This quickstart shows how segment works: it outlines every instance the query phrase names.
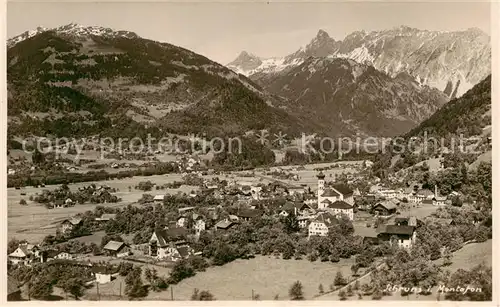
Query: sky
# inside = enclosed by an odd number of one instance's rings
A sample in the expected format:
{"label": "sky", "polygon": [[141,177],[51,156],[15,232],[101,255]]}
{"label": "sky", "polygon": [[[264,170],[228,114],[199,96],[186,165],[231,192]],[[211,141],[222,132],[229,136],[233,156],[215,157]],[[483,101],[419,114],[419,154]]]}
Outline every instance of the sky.
{"label": "sky", "polygon": [[353,31],[362,30],[368,31],[388,29],[402,25],[429,30],[454,31],[477,27],[490,35],[490,2],[391,2],[387,1],[379,2],[276,2],[257,1],[252,3],[203,1],[197,3],[163,2],[142,2],[137,0],[132,2],[29,2],[7,2],[7,34],[9,38],[40,26],[51,28],[75,22],[87,26],[103,26],[118,30],[126,30],[134,32],[142,37],[181,46],[203,55],[222,64],[226,64],[236,58],[240,52],[244,50],[262,57],[284,56],[293,52],[305,45],[315,36],[319,29],[325,30],[331,37],[340,40]]}

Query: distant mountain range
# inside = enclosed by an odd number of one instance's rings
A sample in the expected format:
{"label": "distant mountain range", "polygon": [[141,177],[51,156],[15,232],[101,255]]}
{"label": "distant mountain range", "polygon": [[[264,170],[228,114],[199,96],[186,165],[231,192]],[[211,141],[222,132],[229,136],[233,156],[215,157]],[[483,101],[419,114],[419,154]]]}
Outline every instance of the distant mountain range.
{"label": "distant mountain range", "polygon": [[327,57],[352,59],[360,63],[371,65],[392,77],[402,72],[409,74],[420,84],[432,86],[442,91],[450,98],[460,96],[491,73],[491,56],[490,37],[479,29],[473,28],[463,31],[448,32],[423,30],[402,26],[390,30],[366,32],[362,31],[353,32],[340,41],[333,39],[325,31],[320,30],[310,43],[291,54],[282,58],[262,59],[243,51],[236,59],[227,66],[237,72],[252,77],[262,78],[263,74],[285,73],[292,67],[300,65],[309,57]]}
{"label": "distant mountain range", "polygon": [[361,64],[351,59],[337,58],[321,58],[309,57],[301,64],[292,68],[285,74],[276,74],[260,83],[269,91],[286,98],[284,108],[290,113],[302,118],[317,122],[329,128],[330,134],[348,136],[358,134],[362,136],[393,136],[409,130],[440,108],[449,99],[437,89],[417,83],[408,73],[400,73],[394,77],[377,70],[372,66]]}
{"label": "distant mountain range", "polygon": [[[9,137],[30,135],[83,136],[97,134],[114,137],[167,132],[182,134],[193,133],[222,136],[239,134],[264,129],[299,136],[302,132],[334,136],[355,134],[380,136],[405,134],[426,119],[469,84],[480,80],[483,73],[490,70],[488,37],[476,30],[445,33],[421,31],[404,27],[387,31],[351,34],[342,41],[335,41],[323,30],[305,47],[284,58],[262,59],[245,51],[227,67],[181,47],[142,38],[132,32],[71,24],[53,29],[38,28],[9,39],[7,55]],[[440,77],[447,78],[443,88],[433,86]]]}

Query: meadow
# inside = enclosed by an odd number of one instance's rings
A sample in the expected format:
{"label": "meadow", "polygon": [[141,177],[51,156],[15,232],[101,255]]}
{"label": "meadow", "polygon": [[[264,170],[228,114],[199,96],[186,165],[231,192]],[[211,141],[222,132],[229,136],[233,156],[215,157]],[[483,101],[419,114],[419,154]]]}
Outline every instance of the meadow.
{"label": "meadow", "polygon": [[[271,256],[257,256],[256,258],[245,260],[237,260],[222,266],[210,267],[204,272],[199,272],[193,277],[184,280],[173,286],[174,300],[189,300],[195,288],[202,290],[209,290],[217,300],[251,300],[252,292],[259,295],[261,300],[273,300],[277,294],[279,299],[288,300],[288,290],[295,281],[300,280],[303,286],[305,298],[309,299],[318,294],[318,288],[321,283],[325,291],[329,291],[329,285],[333,283],[336,273],[340,270],[346,278],[351,274],[350,266],[354,263],[354,258],[348,259],[341,259],[338,263],[302,260],[285,260]],[[148,295],[147,300],[161,300],[170,299],[170,291],[163,292],[153,292]]]}

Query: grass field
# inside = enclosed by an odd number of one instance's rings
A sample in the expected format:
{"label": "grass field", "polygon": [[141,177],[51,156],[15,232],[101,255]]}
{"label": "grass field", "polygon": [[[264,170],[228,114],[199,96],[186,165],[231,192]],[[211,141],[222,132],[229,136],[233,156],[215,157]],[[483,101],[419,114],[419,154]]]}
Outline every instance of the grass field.
{"label": "grass field", "polygon": [[[29,197],[37,193],[41,193],[43,189],[52,190],[57,189],[57,185],[40,188],[28,187],[18,190],[11,188],[7,189],[8,201],[8,239],[14,238],[27,240],[31,243],[37,243],[42,241],[44,237],[50,234],[55,234],[58,223],[79,213],[82,213],[88,210],[93,210],[96,206],[101,205],[115,207],[122,207],[137,202],[145,192],[133,189],[139,182],[148,180],[157,184],[163,184],[176,181],[182,181],[181,174],[170,174],[142,177],[137,177],[95,182],[96,185],[108,185],[112,188],[118,189],[117,196],[122,198],[122,202],[118,203],[104,204],[91,204],[75,205],[74,207],[54,209],[48,209],[38,203],[29,201]],[[184,192],[188,193],[192,190],[197,190],[197,187],[184,185],[177,189],[153,190],[147,193],[154,195],[159,194]],[[80,187],[89,186],[91,182],[77,183],[69,185],[71,190],[75,191]],[[28,205],[24,206],[18,204],[21,199],[27,200]],[[132,186],[131,192],[128,191],[128,186]],[[20,195],[24,193],[27,195]]]}
{"label": "grass field", "polygon": [[[354,259],[343,259],[337,263],[302,260],[287,260],[279,259],[269,256],[259,256],[253,259],[235,261],[220,267],[210,267],[204,272],[200,272],[195,276],[184,280],[177,285],[173,286],[174,300],[189,300],[194,289],[209,290],[217,300],[251,300],[252,288],[255,294],[259,294],[261,300],[273,300],[276,295],[281,299],[289,299],[288,291],[293,282],[298,280],[302,282],[306,299],[310,299],[317,294],[319,285],[322,284],[326,292],[333,281],[336,273],[340,269],[345,276],[350,275],[350,267],[353,263]],[[147,299],[155,300],[160,299],[170,299],[170,291],[156,293],[150,293]]]}

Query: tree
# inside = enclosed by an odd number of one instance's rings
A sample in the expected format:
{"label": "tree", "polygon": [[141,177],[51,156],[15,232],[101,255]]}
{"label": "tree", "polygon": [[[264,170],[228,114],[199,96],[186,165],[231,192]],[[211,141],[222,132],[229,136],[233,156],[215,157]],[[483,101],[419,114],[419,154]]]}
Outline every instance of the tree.
{"label": "tree", "polygon": [[360,267],[360,266],[357,262],[355,265],[354,263],[351,267],[352,274],[353,276],[357,276],[357,273]]}
{"label": "tree", "polygon": [[44,163],[45,161],[45,154],[44,154],[37,148],[33,151],[32,160],[33,164],[40,165]]}
{"label": "tree", "polygon": [[29,293],[30,297],[31,297],[39,299],[47,299],[52,295],[53,289],[53,285],[52,281],[49,276],[45,275],[40,275],[36,277],[29,281]]}
{"label": "tree", "polygon": [[324,294],[324,289],[322,284],[320,284],[318,288],[319,294]]}
{"label": "tree", "polygon": [[339,291],[338,295],[339,295],[340,300],[346,300],[347,298],[346,292],[344,290],[340,290],[342,291]]}
{"label": "tree", "polygon": [[300,229],[298,221],[296,216],[293,212],[284,218],[285,231],[288,233],[293,233],[299,231]]}
{"label": "tree", "polygon": [[9,254],[13,252],[18,248],[20,243],[22,243],[23,242],[18,240],[14,238],[10,240],[9,239],[7,250],[7,254]]}
{"label": "tree", "polygon": [[341,271],[338,271],[336,274],[334,281],[334,285],[337,286],[343,286],[347,284],[347,282],[343,275]]}
{"label": "tree", "polygon": [[296,282],[292,284],[291,288],[289,290],[289,295],[292,301],[293,300],[303,300],[304,298],[303,287],[300,281],[296,281]]}
{"label": "tree", "polygon": [[22,199],[21,199],[19,203],[21,205],[27,205],[27,204],[26,200]]}
{"label": "tree", "polygon": [[68,279],[63,279],[59,280],[58,285],[63,289],[65,293],[69,293],[73,296],[75,300],[79,300],[83,295],[85,289],[85,285],[84,281],[80,278],[70,278]]}
{"label": "tree", "polygon": [[447,247],[444,252],[443,261],[443,266],[448,266],[452,264],[452,254]]}
{"label": "tree", "polygon": [[211,301],[216,299],[214,297],[209,291],[205,290],[201,291],[201,292],[196,288],[195,288],[191,297],[191,300],[198,301]]}
{"label": "tree", "polygon": [[356,280],[354,284],[353,290],[357,290],[356,291],[360,289],[360,285],[359,280]]}
{"label": "tree", "polygon": [[147,296],[148,292],[147,288],[143,284],[141,276],[142,275],[142,271],[140,267],[134,267],[132,271],[129,272],[125,279],[125,292],[130,299],[138,298]]}
{"label": "tree", "polygon": [[351,285],[348,285],[347,288],[347,294],[349,297],[353,296],[353,290]]}

